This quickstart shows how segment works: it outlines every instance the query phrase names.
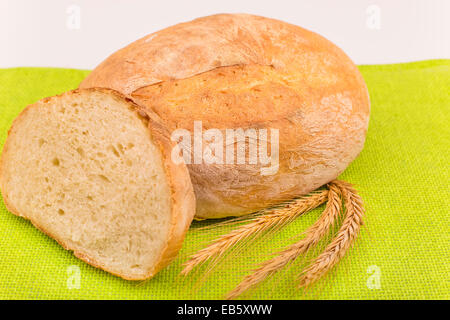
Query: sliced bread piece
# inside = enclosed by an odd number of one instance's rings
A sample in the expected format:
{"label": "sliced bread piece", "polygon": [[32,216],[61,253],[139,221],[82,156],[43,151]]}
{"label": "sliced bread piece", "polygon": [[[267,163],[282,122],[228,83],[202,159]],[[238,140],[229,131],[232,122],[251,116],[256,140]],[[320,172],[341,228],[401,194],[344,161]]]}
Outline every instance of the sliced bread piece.
{"label": "sliced bread piece", "polygon": [[3,150],[0,166],[0,186],[5,204],[12,213],[30,220],[36,227],[53,238],[65,248],[74,251],[75,256],[94,266],[129,280],[148,279],[169,263],[177,253],[195,213],[195,199],[188,171],[185,165],[172,162],[170,157],[172,146],[166,129],[139,111],[139,107],[115,91],[104,89],[86,89],[68,92],[56,97],[46,98],[26,108],[13,123]]}

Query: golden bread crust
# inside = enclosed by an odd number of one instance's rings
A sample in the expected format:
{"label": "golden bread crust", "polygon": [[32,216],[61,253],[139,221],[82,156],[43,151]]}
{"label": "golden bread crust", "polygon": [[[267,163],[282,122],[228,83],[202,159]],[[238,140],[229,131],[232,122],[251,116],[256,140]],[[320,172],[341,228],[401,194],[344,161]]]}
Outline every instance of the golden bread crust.
{"label": "golden bread crust", "polygon": [[147,36],[114,53],[102,63],[81,83],[80,87],[104,87],[116,89],[132,98],[135,102],[158,115],[170,132],[178,128],[192,130],[194,121],[202,121],[204,129],[263,128],[279,130],[280,165],[277,174],[266,176],[260,174],[261,165],[190,164],[189,168],[197,199],[197,218],[217,218],[233,215],[240,215],[261,209],[269,205],[307,193],[336,178],[362,150],[368,125],[370,106],[367,88],[358,69],[342,50],[318,34],[278,20],[243,14],[222,14],[202,18],[173,26]]}

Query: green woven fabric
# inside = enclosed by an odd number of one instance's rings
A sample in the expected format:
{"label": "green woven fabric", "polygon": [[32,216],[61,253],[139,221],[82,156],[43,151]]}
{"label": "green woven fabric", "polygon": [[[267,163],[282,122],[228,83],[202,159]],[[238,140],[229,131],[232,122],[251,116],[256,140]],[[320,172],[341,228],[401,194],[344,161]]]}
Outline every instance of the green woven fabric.
{"label": "green woven fabric", "polygon": [[[295,288],[295,277],[301,266],[295,264],[244,297],[271,299],[437,299],[450,299],[450,238],[449,189],[450,59],[401,64],[364,66],[360,67],[369,89],[371,98],[371,119],[365,148],[361,154],[342,175],[342,179],[354,183],[365,201],[367,210],[366,227],[357,244],[332,274],[306,295]],[[195,222],[188,234],[183,250],[176,261],[153,279],[142,283],[126,281],[85,264],[35,228],[28,222],[9,213],[0,200],[0,298],[7,299],[207,299],[220,298],[237,283],[246,272],[273,252],[282,248],[316,220],[324,206],[304,216],[274,235],[247,247],[242,253],[218,267],[205,282],[193,282],[198,285],[194,288],[177,276],[188,254],[216,236],[230,230],[229,226],[201,230],[197,227],[209,222]],[[4,143],[8,130],[13,120],[25,106],[43,97],[54,95],[73,88],[87,75],[88,71],[40,68],[0,69],[0,148]],[[75,280],[79,269],[79,289]]]}

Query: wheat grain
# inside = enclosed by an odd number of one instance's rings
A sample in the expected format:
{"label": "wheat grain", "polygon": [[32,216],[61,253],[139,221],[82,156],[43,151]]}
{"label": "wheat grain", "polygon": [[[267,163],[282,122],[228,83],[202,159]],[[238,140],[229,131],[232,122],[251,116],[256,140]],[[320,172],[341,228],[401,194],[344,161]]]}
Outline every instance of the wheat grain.
{"label": "wheat grain", "polygon": [[201,265],[211,259],[220,257],[229,249],[238,243],[251,237],[254,238],[269,230],[280,228],[290,222],[297,217],[317,207],[326,201],[329,190],[320,190],[307,196],[295,200],[287,204],[283,207],[272,210],[265,214],[256,216],[251,222],[236,229],[225,235],[220,236],[209,245],[196,253],[185,263],[181,274],[186,275],[192,271],[196,267]]}
{"label": "wheat grain", "polygon": [[356,238],[363,223],[364,210],[362,200],[350,183],[342,181],[336,181],[336,185],[340,188],[345,204],[346,210],[346,214],[342,225],[333,241],[325,248],[324,252],[317,257],[310,266],[309,266],[299,275],[299,286],[306,288],[308,287],[326,274],[341,260]]}
{"label": "wheat grain", "polygon": [[239,285],[234,288],[227,296],[227,299],[233,299],[253,287],[254,287],[293,261],[299,256],[306,253],[311,248],[317,245],[322,238],[327,234],[337,219],[342,209],[342,204],[340,188],[333,182],[328,185],[329,190],[328,195],[328,201],[325,209],[321,216],[306,232],[306,236],[301,240],[295,243],[279,253],[271,259],[264,262],[249,275],[244,278]]}

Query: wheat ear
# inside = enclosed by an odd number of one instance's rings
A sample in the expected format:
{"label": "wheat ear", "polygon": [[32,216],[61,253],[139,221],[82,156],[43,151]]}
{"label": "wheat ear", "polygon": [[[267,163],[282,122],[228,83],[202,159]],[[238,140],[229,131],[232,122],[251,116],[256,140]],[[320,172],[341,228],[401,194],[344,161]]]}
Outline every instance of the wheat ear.
{"label": "wheat ear", "polygon": [[306,236],[301,240],[295,243],[279,253],[271,259],[264,262],[249,275],[248,275],[227,295],[226,299],[234,299],[244,292],[257,285],[281,269],[301,255],[306,253],[311,248],[317,245],[322,238],[327,234],[337,219],[342,209],[342,202],[340,188],[332,181],[328,186],[329,190],[328,195],[328,199],[326,207],[319,219],[306,231]]}
{"label": "wheat ear", "polygon": [[305,269],[299,276],[299,286],[306,288],[326,274],[341,260],[356,238],[363,223],[363,218],[364,214],[363,203],[361,198],[351,184],[343,181],[336,181],[336,185],[340,188],[346,207],[344,220],[336,236],[333,240],[318,257],[314,260],[312,264]]}
{"label": "wheat ear", "polygon": [[328,194],[328,190],[320,190],[307,196],[299,198],[287,204],[283,207],[272,210],[265,214],[256,216],[251,222],[236,229],[227,234],[221,236],[215,240],[209,245],[191,256],[189,260],[184,264],[184,268],[180,274],[187,275],[196,267],[211,259],[220,257],[230,248],[234,246],[238,243],[251,237],[254,237],[272,229],[282,227],[300,215],[309,211],[317,207],[325,202]]}

